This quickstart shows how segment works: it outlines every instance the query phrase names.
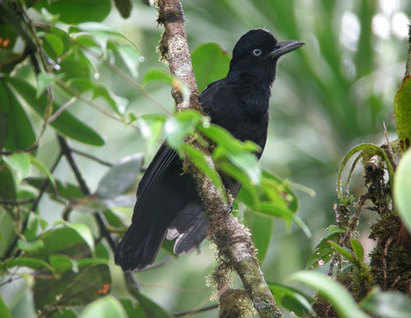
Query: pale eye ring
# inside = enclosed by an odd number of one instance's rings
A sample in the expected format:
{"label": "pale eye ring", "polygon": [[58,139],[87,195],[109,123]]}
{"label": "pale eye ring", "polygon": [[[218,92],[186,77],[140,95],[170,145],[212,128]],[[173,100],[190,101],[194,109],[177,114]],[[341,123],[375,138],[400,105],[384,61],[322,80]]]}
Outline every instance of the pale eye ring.
{"label": "pale eye ring", "polygon": [[262,54],[262,50],[257,48],[252,51],[252,52],[254,56],[260,56]]}

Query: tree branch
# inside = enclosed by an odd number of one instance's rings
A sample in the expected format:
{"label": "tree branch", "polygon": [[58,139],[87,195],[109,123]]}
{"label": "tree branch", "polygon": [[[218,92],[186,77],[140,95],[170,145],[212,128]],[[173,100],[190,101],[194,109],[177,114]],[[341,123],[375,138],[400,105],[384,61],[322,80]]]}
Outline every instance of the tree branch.
{"label": "tree branch", "polygon": [[[225,264],[235,269],[239,275],[248,294],[260,316],[264,318],[269,317],[281,317],[281,314],[266,283],[255,255],[255,249],[249,231],[231,215],[231,202],[227,202],[220,194],[215,185],[204,175],[188,162],[187,165],[196,182],[199,193],[209,218],[209,237],[217,246],[219,253]],[[180,0],[158,0],[159,15],[158,22],[164,25],[165,29],[159,47],[163,59],[167,60],[171,74],[177,77],[191,89],[190,103],[185,103],[180,92],[177,87],[173,87],[172,92],[178,112],[189,107],[201,111],[201,105],[199,104],[197,88],[192,68],[191,59],[184,26],[184,15]],[[223,283],[218,286],[221,293],[227,284]]]}
{"label": "tree branch", "polygon": [[[82,191],[86,195],[91,195],[91,192],[88,187],[77,165],[74,160],[72,153],[72,150],[63,136],[58,136],[58,139],[62,153],[66,158]],[[100,212],[94,211],[93,215],[96,221],[100,231],[100,233],[106,240],[113,252],[115,252],[116,244],[110,234],[105,225],[104,220],[99,213]]]}

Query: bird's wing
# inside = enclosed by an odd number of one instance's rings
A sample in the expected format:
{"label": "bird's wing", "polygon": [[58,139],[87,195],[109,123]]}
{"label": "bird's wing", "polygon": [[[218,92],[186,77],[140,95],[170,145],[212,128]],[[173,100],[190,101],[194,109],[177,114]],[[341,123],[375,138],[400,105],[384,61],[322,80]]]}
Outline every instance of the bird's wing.
{"label": "bird's wing", "polygon": [[171,162],[175,159],[177,155],[176,151],[171,148],[164,143],[163,143],[148,167],[144,174],[144,175],[139,184],[137,192],[137,198],[143,197],[146,190],[150,188],[153,183],[169,166]]}

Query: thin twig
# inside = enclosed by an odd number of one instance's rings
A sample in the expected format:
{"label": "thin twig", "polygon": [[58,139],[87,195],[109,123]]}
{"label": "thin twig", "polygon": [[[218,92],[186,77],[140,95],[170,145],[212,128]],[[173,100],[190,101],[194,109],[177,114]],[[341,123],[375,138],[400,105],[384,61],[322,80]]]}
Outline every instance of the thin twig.
{"label": "thin twig", "polygon": [[13,200],[8,200],[2,199],[0,200],[0,204],[7,205],[15,206],[22,205],[23,205],[34,202],[35,199],[33,198],[27,198],[29,199]]}
{"label": "thin twig", "polygon": [[193,310],[181,312],[174,313],[173,315],[174,317],[178,317],[191,316],[195,314],[208,311],[213,310],[219,307],[219,304],[213,304],[211,305],[205,306],[201,308]]}
{"label": "thin twig", "polygon": [[[82,192],[88,196],[92,194],[88,187],[85,180],[82,175],[76,163],[72,154],[72,150],[63,136],[58,136],[58,140],[60,145],[61,150],[63,154],[67,160],[73,172]],[[110,232],[107,229],[103,218],[98,211],[94,211],[93,215],[96,221],[100,231],[100,233],[106,240],[113,252],[114,252],[116,248],[116,244],[111,236]]]}
{"label": "thin twig", "polygon": [[76,97],[72,97],[71,99],[67,101],[64,105],[57,109],[57,111],[51,115],[48,121],[48,123],[51,123],[55,121],[68,107],[74,104],[77,100],[77,98]]}
{"label": "thin twig", "polygon": [[75,148],[71,148],[72,152],[89,159],[97,162],[105,166],[109,167],[113,167],[115,165],[111,163],[103,160],[87,153],[76,149]]}

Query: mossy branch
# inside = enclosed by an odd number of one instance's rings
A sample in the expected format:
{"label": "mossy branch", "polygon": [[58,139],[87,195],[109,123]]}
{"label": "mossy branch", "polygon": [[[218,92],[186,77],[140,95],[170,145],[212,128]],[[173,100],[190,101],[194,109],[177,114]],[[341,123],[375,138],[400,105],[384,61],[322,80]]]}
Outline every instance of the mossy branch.
{"label": "mossy branch", "polygon": [[[281,314],[266,283],[258,262],[255,256],[255,249],[249,231],[231,214],[232,202],[227,202],[212,182],[191,164],[187,161],[186,166],[195,179],[199,193],[209,218],[209,237],[217,246],[220,257],[228,271],[232,268],[237,272],[242,281],[248,296],[261,317],[281,317]],[[157,2],[159,13],[158,22],[164,25],[165,29],[159,47],[162,58],[168,63],[171,74],[180,79],[191,91],[189,102],[184,102],[182,94],[178,87],[173,87],[172,92],[178,111],[189,108],[201,111],[198,95],[197,86],[193,72],[190,53],[186,37],[184,25],[184,14],[180,0],[161,0]],[[228,285],[218,283],[219,295],[224,294],[224,290]],[[224,301],[224,297],[220,297],[220,303]],[[191,144],[198,148],[199,145]]]}

